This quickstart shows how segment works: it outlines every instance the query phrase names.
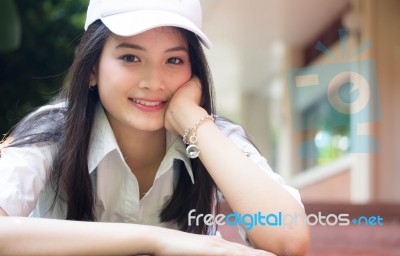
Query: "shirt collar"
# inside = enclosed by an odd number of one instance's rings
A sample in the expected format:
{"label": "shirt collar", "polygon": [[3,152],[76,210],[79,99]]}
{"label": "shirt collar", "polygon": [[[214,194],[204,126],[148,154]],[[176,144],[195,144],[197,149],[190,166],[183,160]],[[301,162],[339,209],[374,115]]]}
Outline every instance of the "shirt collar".
{"label": "shirt collar", "polygon": [[180,160],[184,163],[193,184],[195,183],[194,181],[193,172],[191,167],[190,160],[186,155],[186,149],[184,144],[179,136],[167,132],[166,137],[166,143],[167,147],[166,150],[166,154],[162,162],[156,175],[156,179],[168,170],[170,170],[173,165],[173,163],[175,159]]}
{"label": "shirt collar", "polygon": [[[122,161],[124,161],[123,157],[115,138],[113,131],[103,108],[101,104],[99,104],[96,110],[92,130],[88,155],[88,167],[89,173],[93,172],[99,164],[103,158],[113,151],[117,150]],[[157,178],[169,170],[171,170],[175,159],[181,160],[185,165],[192,182],[194,185],[194,178],[189,158],[185,155],[185,146],[179,136],[167,132],[166,141],[166,154],[157,172],[156,177]]]}

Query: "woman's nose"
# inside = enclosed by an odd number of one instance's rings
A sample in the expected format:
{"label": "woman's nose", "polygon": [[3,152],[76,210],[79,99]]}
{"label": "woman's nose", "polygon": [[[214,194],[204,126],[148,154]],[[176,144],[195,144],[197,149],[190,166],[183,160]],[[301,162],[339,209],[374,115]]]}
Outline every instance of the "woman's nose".
{"label": "woman's nose", "polygon": [[139,83],[139,87],[143,89],[147,89],[156,91],[159,90],[163,90],[165,87],[165,81],[163,71],[157,68],[150,68],[152,69],[145,70],[142,74],[142,76]]}

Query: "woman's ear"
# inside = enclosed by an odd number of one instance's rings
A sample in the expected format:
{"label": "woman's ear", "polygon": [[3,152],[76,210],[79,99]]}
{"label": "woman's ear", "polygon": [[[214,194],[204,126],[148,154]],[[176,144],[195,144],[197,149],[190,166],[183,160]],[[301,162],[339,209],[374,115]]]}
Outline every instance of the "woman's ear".
{"label": "woman's ear", "polygon": [[96,65],[94,66],[93,66],[90,76],[90,83],[92,86],[97,85],[97,65]]}

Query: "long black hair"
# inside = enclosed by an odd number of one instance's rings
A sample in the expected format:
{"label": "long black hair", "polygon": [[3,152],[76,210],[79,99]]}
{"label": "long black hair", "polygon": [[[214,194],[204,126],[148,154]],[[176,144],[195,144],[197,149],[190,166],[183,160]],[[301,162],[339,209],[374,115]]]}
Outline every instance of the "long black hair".
{"label": "long black hair", "polygon": [[[57,151],[53,159],[49,181],[55,193],[53,204],[58,200],[62,200],[66,206],[66,220],[80,220],[95,221],[94,206],[94,192],[88,169],[88,150],[96,106],[99,102],[99,96],[97,90],[89,90],[90,75],[94,66],[98,63],[104,45],[111,32],[100,20],[91,24],[81,39],[72,65],[67,76],[65,85],[56,100],[65,101],[65,106],[36,112],[29,115],[20,122],[11,133],[6,142],[9,146],[20,146],[30,144],[48,142],[55,142],[57,146]],[[198,214],[214,213],[218,210],[216,186],[206,169],[199,159],[192,159],[191,162],[195,184],[192,183],[184,165],[180,165],[178,182],[171,198],[164,206],[160,213],[160,220],[164,222],[171,221],[177,223],[180,230],[193,233],[208,234],[214,231],[203,223],[199,225],[188,225],[188,212],[194,208]],[[210,114],[215,113],[212,81],[206,59],[200,43],[195,34],[186,30],[178,28],[177,29],[188,41],[192,74],[197,76],[200,80],[202,85],[202,107]]]}

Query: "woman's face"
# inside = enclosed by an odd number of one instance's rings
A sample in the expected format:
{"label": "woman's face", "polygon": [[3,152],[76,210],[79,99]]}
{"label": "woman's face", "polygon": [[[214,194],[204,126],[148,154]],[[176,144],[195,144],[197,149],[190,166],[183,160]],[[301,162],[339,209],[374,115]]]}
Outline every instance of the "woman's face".
{"label": "woman's face", "polygon": [[131,128],[143,131],[155,131],[164,128],[164,115],[169,102],[176,91],[180,87],[191,78],[191,67],[188,49],[188,41],[176,29],[169,27],[153,29],[131,37],[110,36],[107,40],[102,51],[98,66],[90,77],[95,80],[98,86],[100,99],[106,111],[110,123],[114,130]]}

